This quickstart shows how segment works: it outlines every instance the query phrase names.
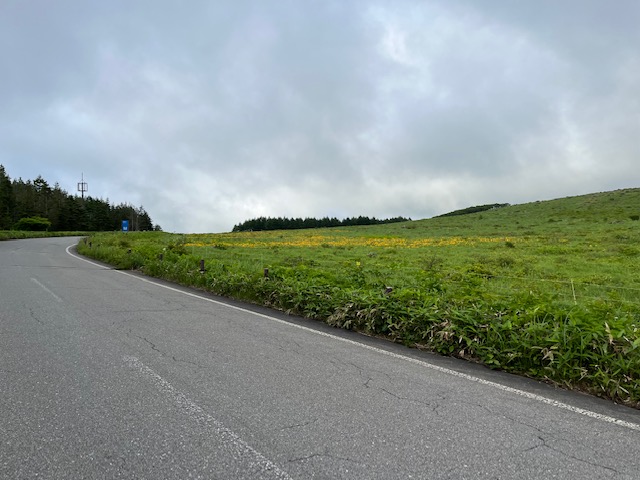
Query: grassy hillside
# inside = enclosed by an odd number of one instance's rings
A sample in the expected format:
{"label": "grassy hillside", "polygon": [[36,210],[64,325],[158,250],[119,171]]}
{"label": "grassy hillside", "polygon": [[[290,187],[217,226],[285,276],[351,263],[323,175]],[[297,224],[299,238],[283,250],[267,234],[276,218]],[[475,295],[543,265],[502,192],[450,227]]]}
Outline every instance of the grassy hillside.
{"label": "grassy hillside", "polygon": [[[194,235],[174,235],[162,233],[97,234],[80,246],[80,252],[125,268],[139,268],[145,273],[328,322],[336,326],[384,336],[405,344],[463,358],[600,395],[636,406],[640,405],[640,274],[638,270],[640,247],[640,189],[632,189],[505,207],[468,215],[438,218],[388,225],[327,229]],[[200,272],[200,260],[204,260],[205,272]]]}

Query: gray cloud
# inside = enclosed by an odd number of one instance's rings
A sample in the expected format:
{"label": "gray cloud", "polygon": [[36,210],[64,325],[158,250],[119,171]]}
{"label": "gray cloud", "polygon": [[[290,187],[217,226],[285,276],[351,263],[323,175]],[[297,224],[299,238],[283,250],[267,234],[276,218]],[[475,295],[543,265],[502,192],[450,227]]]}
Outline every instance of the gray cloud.
{"label": "gray cloud", "polygon": [[202,2],[3,2],[0,6],[0,61],[8,67],[0,78],[0,161],[13,177],[34,178],[39,174],[72,192],[83,171],[94,196],[142,204],[163,228],[174,231],[225,231],[245,219],[259,215],[286,216],[360,215],[425,217],[477,203],[527,201],[638,185],[640,106],[639,6],[634,2],[569,1],[555,2],[393,1]]}

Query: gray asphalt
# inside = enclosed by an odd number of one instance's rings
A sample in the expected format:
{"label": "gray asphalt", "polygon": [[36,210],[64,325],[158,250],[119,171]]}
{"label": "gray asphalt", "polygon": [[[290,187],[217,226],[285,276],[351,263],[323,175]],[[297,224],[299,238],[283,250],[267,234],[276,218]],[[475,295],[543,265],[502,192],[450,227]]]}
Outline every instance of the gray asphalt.
{"label": "gray asphalt", "polygon": [[73,256],[66,249],[78,239],[58,238],[0,242],[0,478],[171,479],[202,478],[494,479],[585,478],[640,479],[640,411],[451,359],[430,355],[313,322],[231,302],[128,272],[119,272]]}

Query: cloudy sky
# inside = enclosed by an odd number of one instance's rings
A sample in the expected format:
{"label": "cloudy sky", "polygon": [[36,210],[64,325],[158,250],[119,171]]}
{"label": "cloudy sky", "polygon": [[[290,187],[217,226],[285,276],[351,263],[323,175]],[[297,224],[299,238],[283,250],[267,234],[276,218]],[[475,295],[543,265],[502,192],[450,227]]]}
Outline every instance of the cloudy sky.
{"label": "cloudy sky", "polygon": [[193,0],[185,1],[153,0],[0,0],[0,162],[12,178],[34,179],[38,174],[73,194],[83,173],[91,196],[143,206],[164,231],[222,232],[247,219],[263,215],[295,217],[358,216],[426,218],[458,208],[487,203],[521,203],[640,185],[640,3],[636,0],[518,0]]}

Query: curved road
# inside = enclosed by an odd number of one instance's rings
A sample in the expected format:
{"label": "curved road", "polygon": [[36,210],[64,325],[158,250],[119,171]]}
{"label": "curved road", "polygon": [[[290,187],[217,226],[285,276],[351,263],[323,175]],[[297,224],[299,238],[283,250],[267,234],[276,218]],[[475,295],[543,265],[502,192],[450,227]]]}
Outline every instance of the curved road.
{"label": "curved road", "polygon": [[0,478],[163,478],[167,479],[206,478],[491,479],[585,478],[640,479],[640,412],[452,359],[438,357],[254,307],[240,305],[126,272],[119,272],[77,257],[70,246],[78,239],[58,238],[0,242]]}

